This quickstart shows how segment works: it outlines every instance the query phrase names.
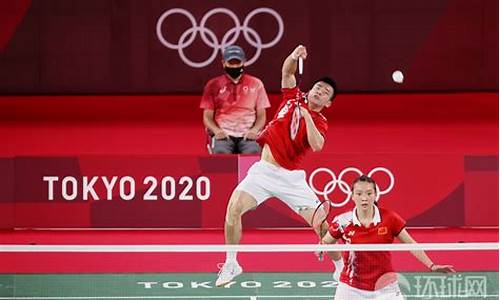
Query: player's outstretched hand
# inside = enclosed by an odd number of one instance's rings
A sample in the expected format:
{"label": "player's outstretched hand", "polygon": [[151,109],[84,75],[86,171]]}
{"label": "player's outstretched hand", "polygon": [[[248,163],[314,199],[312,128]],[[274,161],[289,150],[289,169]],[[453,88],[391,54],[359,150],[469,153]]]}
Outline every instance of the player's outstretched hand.
{"label": "player's outstretched hand", "polygon": [[455,273],[454,267],[451,265],[433,265],[431,268],[431,272],[450,273]]}

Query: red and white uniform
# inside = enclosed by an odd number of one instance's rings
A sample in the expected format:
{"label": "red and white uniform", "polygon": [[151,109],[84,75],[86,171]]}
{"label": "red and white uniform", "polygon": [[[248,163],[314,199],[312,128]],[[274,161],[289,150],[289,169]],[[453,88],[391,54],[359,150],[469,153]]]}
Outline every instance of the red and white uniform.
{"label": "red and white uniform", "polygon": [[228,135],[236,137],[243,137],[253,126],[256,120],[256,110],[271,107],[263,83],[258,78],[244,73],[236,84],[226,75],[221,75],[210,80],[205,86],[202,99],[200,104],[200,108],[214,110],[215,112],[215,120],[219,127],[225,131]]}
{"label": "red and white uniform", "polygon": [[300,91],[298,87],[292,88],[282,88],[282,101],[274,118],[264,129],[260,134],[257,141],[262,147],[266,144],[268,144],[275,160],[281,166],[286,169],[293,170],[297,169],[306,152],[310,147],[307,138],[307,131],[305,122],[302,118],[295,140],[290,139],[290,124],[292,120],[293,112],[296,106],[297,99],[300,99],[300,105],[308,110],[311,115],[315,125],[324,138],[328,127],[327,119],[321,113],[310,110],[307,104],[303,99],[305,94]]}
{"label": "red and white uniform", "polygon": [[[396,213],[390,210],[374,206],[374,216],[373,221],[368,228],[361,224],[356,215],[356,208],[352,211],[340,215],[334,218],[328,232],[336,239],[341,240],[348,244],[390,244],[406,225],[406,222]],[[371,291],[379,289],[389,284],[396,282],[397,278],[392,266],[391,255],[389,251],[351,251],[343,253],[345,265],[340,278],[341,282],[357,289]]]}
{"label": "red and white uniform", "polygon": [[291,139],[290,126],[294,109],[299,98],[301,106],[308,109],[319,132],[325,137],[328,125],[326,118],[318,112],[310,111],[304,100],[304,94],[297,87],[289,89],[282,89],[282,102],[275,117],[265,128],[258,137],[257,142],[262,146],[267,143],[279,167],[264,160],[257,161],[249,170],[246,177],[239,183],[236,189],[250,194],[256,201],[258,206],[272,196],[278,198],[298,213],[303,209],[316,208],[320,203],[317,196],[307,184],[305,171],[296,169],[306,151],[310,147],[308,141],[305,120],[301,120],[299,129],[294,140]]}

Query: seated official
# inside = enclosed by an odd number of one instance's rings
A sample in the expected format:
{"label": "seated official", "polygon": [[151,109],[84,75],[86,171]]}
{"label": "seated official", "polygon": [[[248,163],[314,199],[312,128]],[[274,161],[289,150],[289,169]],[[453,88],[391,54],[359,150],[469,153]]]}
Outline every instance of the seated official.
{"label": "seated official", "polygon": [[266,108],[271,107],[262,81],[255,77],[244,73],[245,53],[241,47],[233,45],[228,47],[224,50],[222,64],[225,74],[212,79],[206,84],[200,106],[203,110],[203,122],[208,132],[210,139],[208,147],[211,154],[259,154],[261,149],[256,140],[258,134],[265,124],[266,120]]}

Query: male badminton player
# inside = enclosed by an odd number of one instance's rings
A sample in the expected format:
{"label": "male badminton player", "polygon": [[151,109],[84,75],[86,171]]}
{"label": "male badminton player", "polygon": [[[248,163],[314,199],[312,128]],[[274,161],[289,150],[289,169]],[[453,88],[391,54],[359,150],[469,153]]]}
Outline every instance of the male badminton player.
{"label": "male badminton player", "polygon": [[[339,239],[349,244],[369,244],[392,243],[395,237],[403,243],[416,243],[405,228],[405,221],[396,213],[390,210],[378,207],[377,202],[375,202],[377,190],[375,181],[370,177],[363,175],[353,182],[352,189],[352,199],[355,203],[355,207],[352,211],[336,216],[322,240],[323,243],[336,243]],[[344,253],[345,265],[341,275],[334,299],[404,299],[397,283],[397,277],[392,267],[391,260],[391,255],[389,251],[350,251]],[[423,250],[415,250],[411,253],[431,271],[447,273],[455,272],[452,265],[435,265]]]}
{"label": "male badminton player", "polygon": [[[310,224],[315,209],[320,203],[316,195],[307,184],[304,171],[298,169],[300,162],[308,149],[319,151],[323,148],[328,124],[326,118],[320,113],[323,109],[330,106],[336,94],[336,83],[329,77],[318,79],[307,93],[300,92],[295,76],[299,59],[307,59],[307,49],[299,44],[284,61],[282,69],[282,101],[274,118],[258,136],[257,141],[262,147],[261,159],[250,168],[244,180],[240,182],[231,195],[227,208],[225,220],[225,238],[226,244],[239,244],[242,233],[241,218],[243,214],[256,207],[270,197],[276,197],[285,203],[294,211],[301,216]],[[230,282],[238,275],[242,273],[242,267],[237,263],[237,252],[227,252],[225,262],[219,272],[216,282],[216,286],[223,286]],[[342,269],[343,264],[338,253],[336,269]]]}

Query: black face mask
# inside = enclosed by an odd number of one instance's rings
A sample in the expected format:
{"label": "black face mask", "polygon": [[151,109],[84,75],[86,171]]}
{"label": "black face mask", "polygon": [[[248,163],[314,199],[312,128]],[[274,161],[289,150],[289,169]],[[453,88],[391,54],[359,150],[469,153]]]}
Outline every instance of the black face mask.
{"label": "black face mask", "polygon": [[243,67],[238,67],[234,68],[228,67],[224,67],[225,71],[231,78],[235,79],[239,77],[243,72]]}

